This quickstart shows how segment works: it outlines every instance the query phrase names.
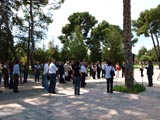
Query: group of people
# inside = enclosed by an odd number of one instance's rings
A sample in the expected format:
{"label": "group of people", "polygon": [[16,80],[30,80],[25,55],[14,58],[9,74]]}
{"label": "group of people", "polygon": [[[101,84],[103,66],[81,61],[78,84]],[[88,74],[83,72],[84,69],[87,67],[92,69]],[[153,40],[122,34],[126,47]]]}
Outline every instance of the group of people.
{"label": "group of people", "polygon": [[[22,79],[21,72],[22,72],[20,68],[20,65],[18,60],[14,60],[12,63],[10,60],[9,64],[6,63],[0,64],[0,85],[3,77],[4,83],[4,87],[7,88],[13,89],[14,94],[15,93],[18,93],[19,91],[18,92],[19,77],[21,78],[20,81],[22,84]],[[23,67],[24,67],[23,70],[24,75],[23,80],[23,82],[27,82],[28,73],[27,75],[26,70],[28,68],[24,68],[26,67],[26,63]]]}
{"label": "group of people", "polygon": [[[46,61],[43,66],[43,70],[42,85],[46,91],[48,91],[50,93],[56,94],[56,81],[57,75],[59,79],[59,83],[65,84],[67,80],[68,81],[71,81],[71,79],[73,80],[73,84],[75,84],[75,86],[74,91],[75,95],[80,95],[80,87],[85,87],[86,85],[85,79],[87,74],[86,64],[85,61],[84,61],[80,63],[79,61],[75,61],[70,63],[67,61],[63,65],[63,62],[60,62],[56,63],[56,60],[53,58],[50,62]],[[49,78],[49,82],[48,84],[48,80]]]}
{"label": "group of people", "polygon": [[142,79],[143,79],[144,74],[143,71],[144,73],[144,69],[145,67],[147,71],[148,83],[148,87],[152,87],[153,85],[153,80],[154,70],[154,66],[152,62],[153,61],[148,61],[148,65],[146,66],[144,66],[144,62],[141,62],[140,71]]}
{"label": "group of people", "polygon": [[[54,58],[50,60],[52,61],[44,61],[46,62],[42,65],[37,61],[34,66],[34,78],[35,82],[39,82],[40,80],[41,70],[42,72],[42,85],[47,92],[51,93],[56,94],[56,87],[57,75],[59,79],[59,83],[65,84],[67,80],[68,81],[74,80],[73,81],[74,86],[75,84],[74,91],[75,95],[80,95],[80,88],[86,86],[86,82],[85,80],[87,75],[88,75],[87,71],[88,67],[87,63],[85,61],[79,62],[81,61],[73,61],[71,62],[67,61],[64,63],[60,61],[58,64]],[[3,76],[4,83],[4,87],[8,88],[13,89],[14,94],[15,93],[19,92],[18,88],[19,82],[22,84],[26,82],[27,82],[28,74],[28,66],[25,62],[25,64],[20,63],[17,59],[14,63],[5,64],[5,63],[0,66],[0,69],[2,74],[0,74],[0,84],[1,82],[1,77]],[[106,72],[109,71],[110,67],[106,67],[112,65],[109,63],[106,64],[108,65],[103,66],[103,72],[104,78],[106,78],[108,82],[107,83],[107,87],[111,86],[111,87],[110,91],[108,88],[107,91],[112,93],[113,92],[112,88],[113,84],[113,77],[109,76],[111,75]],[[101,67],[99,62],[97,62],[96,67],[96,72],[97,70],[100,71],[101,69]],[[97,72],[97,78],[100,78],[100,72]],[[115,72],[114,67],[112,67],[112,68]],[[94,71],[92,67],[92,72],[94,72]]]}
{"label": "group of people", "polygon": [[[80,88],[86,86],[86,82],[85,81],[86,77],[88,74],[87,69],[90,69],[90,75],[95,79],[96,74],[98,79],[101,77],[106,79],[107,81],[107,93],[113,93],[113,82],[114,76],[111,75],[111,71],[115,72],[117,71],[116,77],[119,76],[119,71],[121,68],[118,63],[115,66],[115,68],[109,60],[107,63],[100,64],[99,60],[95,63],[90,65],[89,67],[85,61],[79,62],[81,61],[71,61],[73,62],[66,61],[65,63],[60,61],[61,62],[57,62],[54,58],[50,60],[52,61],[45,61],[42,65],[37,61],[34,66],[34,74],[35,82],[39,82],[40,80],[41,70],[42,72],[42,85],[44,88],[44,90],[50,93],[56,94],[56,84],[57,78],[59,79],[59,83],[64,84],[68,81],[73,81],[74,86],[75,84],[74,90],[74,94],[76,95],[80,95]],[[23,64],[19,63],[18,59],[13,63],[5,64],[1,64],[0,67],[0,83],[1,85],[2,75],[3,77],[4,83],[4,87],[8,87],[14,90],[12,91],[16,93],[19,92],[18,88],[19,82],[22,84],[26,82],[27,82],[28,74],[28,67],[27,63]],[[149,63],[148,67],[145,67],[147,69],[148,81],[149,81],[148,86],[153,86],[152,78],[153,74],[153,65],[151,61],[149,61]],[[122,69],[122,78],[125,74],[125,65],[123,62]],[[143,64],[142,62],[140,70],[141,71],[141,75],[143,78],[143,68],[144,68]]]}
{"label": "group of people", "polygon": [[[80,87],[85,87],[86,85],[85,79],[87,74],[86,63],[87,62],[72,62],[66,61],[66,63],[60,62],[57,63],[55,59],[54,58],[50,60],[52,61],[45,61],[45,63],[43,64],[41,64],[37,61],[34,66],[34,78],[35,82],[40,82],[40,77],[42,72],[42,85],[47,92],[55,94],[56,92],[56,82],[57,78],[59,79],[59,83],[64,84],[67,82],[65,81],[71,81],[72,78],[75,85],[75,94],[78,95],[80,94]],[[29,67],[26,63],[24,64],[21,63],[17,60],[12,62],[6,63],[8,62],[0,64],[0,85],[3,78],[3,83],[5,88],[13,89],[14,94],[19,92],[18,88],[19,84],[19,82],[22,84],[27,82],[28,76],[28,71]],[[80,67],[80,74],[77,69],[79,69],[77,66],[78,66]],[[80,80],[79,81],[79,82],[76,81]]]}
{"label": "group of people", "polygon": [[[71,79],[73,80],[74,88],[74,94],[76,95],[80,95],[80,88],[86,86],[86,82],[85,81],[87,75],[87,67],[88,67],[85,61],[79,62],[81,61],[74,61],[70,62],[66,61],[66,63],[62,64],[61,62],[57,63],[56,63],[55,59],[52,59],[50,63],[47,60],[46,62],[43,66],[43,74],[42,85],[46,91],[47,91],[50,93],[56,94],[56,77],[59,76],[59,83],[65,84],[66,81],[71,81]],[[105,74],[104,76],[107,80],[107,92],[109,93],[113,93],[113,77],[110,73],[111,69],[114,73],[115,72],[115,68],[113,66],[111,62],[107,62],[107,64],[105,64],[104,69]],[[48,78],[49,76],[50,81],[48,85]],[[91,71],[94,72],[94,70]]]}

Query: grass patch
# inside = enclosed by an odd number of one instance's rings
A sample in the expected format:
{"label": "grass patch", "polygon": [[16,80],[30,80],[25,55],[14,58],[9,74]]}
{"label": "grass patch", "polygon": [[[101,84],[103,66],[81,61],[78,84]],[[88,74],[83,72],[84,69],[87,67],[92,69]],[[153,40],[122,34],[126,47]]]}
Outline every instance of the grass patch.
{"label": "grass patch", "polygon": [[135,94],[145,91],[145,89],[146,89],[144,85],[136,83],[132,86],[132,87],[127,89],[126,86],[122,85],[115,85],[113,89],[115,91],[117,91],[127,93],[134,93]]}

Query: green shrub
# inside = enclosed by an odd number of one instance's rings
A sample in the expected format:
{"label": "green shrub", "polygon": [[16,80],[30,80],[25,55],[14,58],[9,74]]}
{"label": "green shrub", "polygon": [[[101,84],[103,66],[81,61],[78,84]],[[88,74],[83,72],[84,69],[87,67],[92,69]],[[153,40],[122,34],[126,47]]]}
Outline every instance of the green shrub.
{"label": "green shrub", "polygon": [[116,91],[127,93],[134,93],[135,94],[145,91],[145,86],[141,84],[135,83],[132,87],[127,89],[126,86],[122,85],[118,85],[114,86],[113,90]]}

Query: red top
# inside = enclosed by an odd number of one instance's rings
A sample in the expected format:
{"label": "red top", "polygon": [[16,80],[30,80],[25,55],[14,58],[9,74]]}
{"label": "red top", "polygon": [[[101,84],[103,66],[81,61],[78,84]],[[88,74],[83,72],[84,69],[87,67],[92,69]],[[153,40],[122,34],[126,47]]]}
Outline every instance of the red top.
{"label": "red top", "polygon": [[116,65],[116,70],[120,70],[120,66],[118,65]]}

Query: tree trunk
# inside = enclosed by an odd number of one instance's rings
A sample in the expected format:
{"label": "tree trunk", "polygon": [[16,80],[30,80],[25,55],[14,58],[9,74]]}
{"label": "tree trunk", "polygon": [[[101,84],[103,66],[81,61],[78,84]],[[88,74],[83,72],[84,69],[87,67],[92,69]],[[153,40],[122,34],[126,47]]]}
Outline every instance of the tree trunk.
{"label": "tree trunk", "polygon": [[123,40],[124,48],[124,52],[125,66],[126,64],[125,71],[125,84],[127,88],[128,88],[132,87],[134,82],[133,73],[133,59],[132,50],[131,35],[131,7],[130,3],[131,5],[131,0],[123,0],[123,26],[124,42]]}
{"label": "tree trunk", "polygon": [[152,40],[155,52],[157,59],[158,57],[158,52],[155,41],[153,35],[153,33],[150,33],[151,35]]}
{"label": "tree trunk", "polygon": [[160,55],[160,46],[158,38],[158,35],[156,34],[154,34],[157,42],[157,47],[158,51],[157,55],[158,53],[158,58]]}
{"label": "tree trunk", "polygon": [[31,47],[30,58],[32,69],[33,71],[34,68],[34,55],[35,43],[33,35],[34,29],[34,23],[33,16],[32,7],[33,3],[32,5],[32,0],[30,0],[30,11],[31,23],[30,34],[31,40],[30,38],[32,45]]}
{"label": "tree trunk", "polygon": [[8,35],[7,40],[10,46],[9,46],[13,55],[14,58],[18,60],[17,54],[16,53],[14,49],[14,42],[12,33],[9,26],[7,16],[5,15],[8,15],[4,13],[6,12],[0,7],[1,12],[0,13],[4,22],[6,26],[7,32]]}
{"label": "tree trunk", "polygon": [[157,43],[158,55],[158,59],[157,57],[158,61],[159,68],[160,70],[160,59],[159,61],[160,55],[160,47],[159,43],[158,36],[156,33],[155,35]]}
{"label": "tree trunk", "polygon": [[160,63],[159,59],[160,55],[160,49],[158,37],[156,34],[154,34],[157,42],[157,47],[154,40],[153,34],[151,32],[151,36],[153,43],[156,55],[159,67],[160,70]]}
{"label": "tree trunk", "polygon": [[30,35],[31,37],[30,32],[31,31],[30,28],[31,24],[30,26],[30,20],[28,23],[29,27],[28,32],[28,45],[27,56],[27,60],[28,68],[29,70],[30,60],[30,37],[31,39]]}

